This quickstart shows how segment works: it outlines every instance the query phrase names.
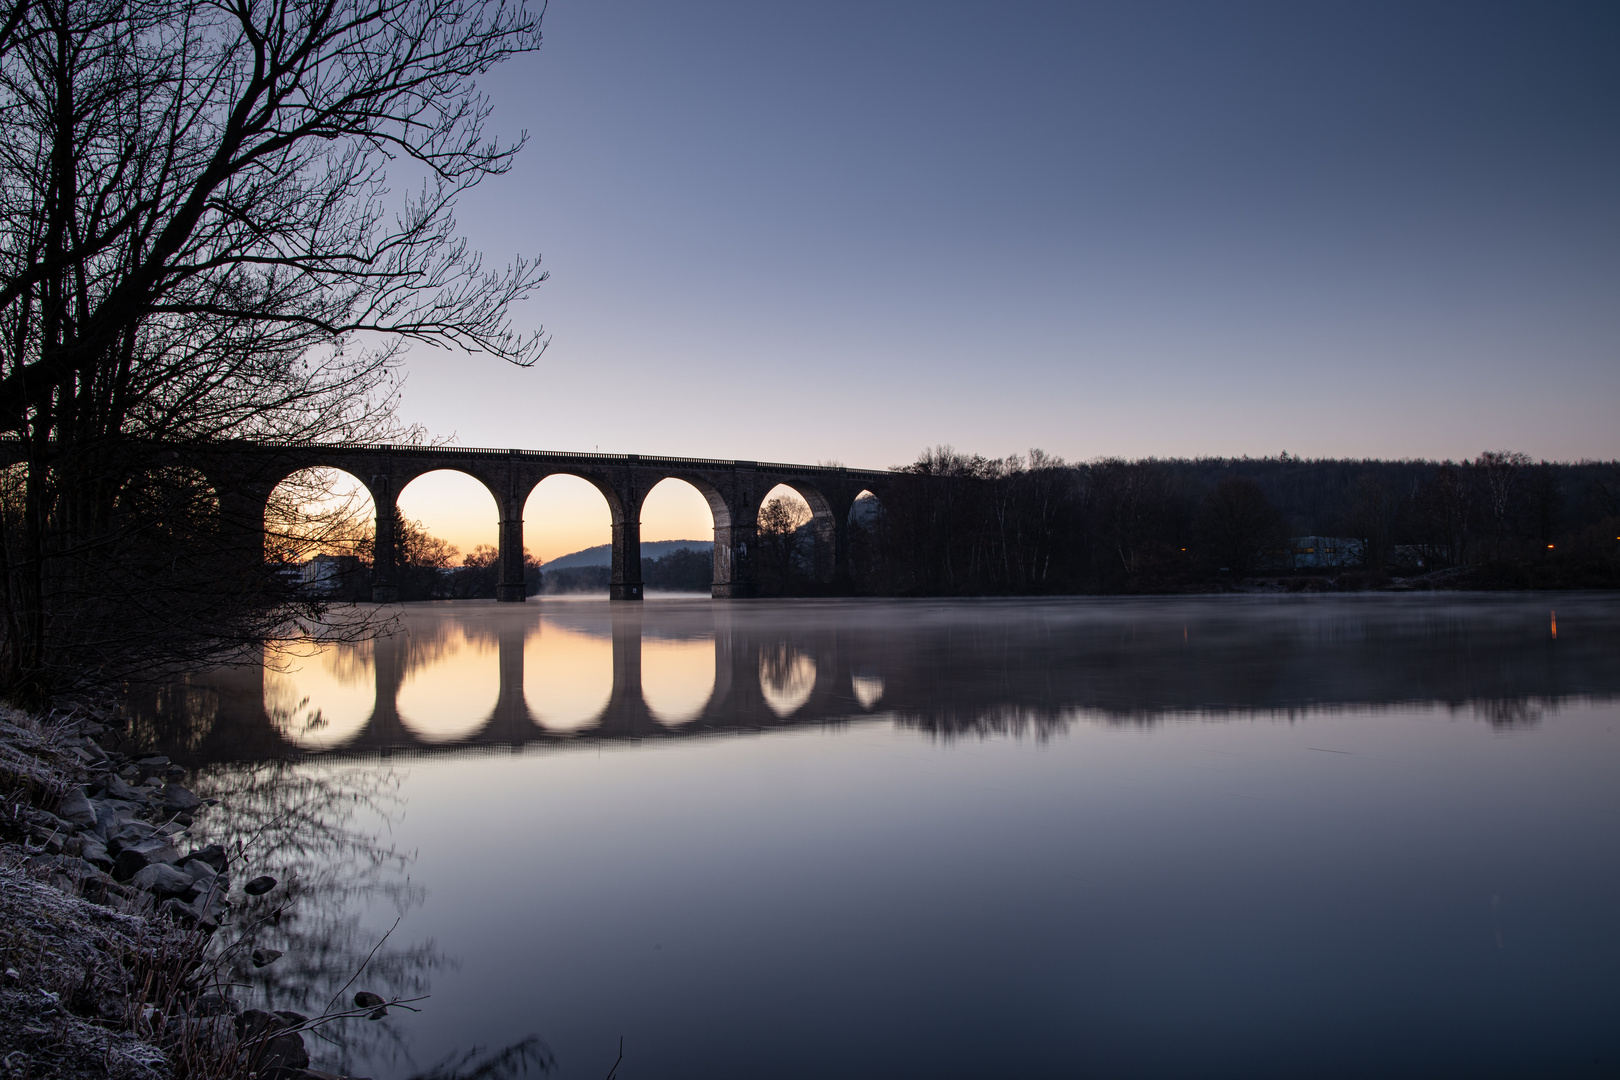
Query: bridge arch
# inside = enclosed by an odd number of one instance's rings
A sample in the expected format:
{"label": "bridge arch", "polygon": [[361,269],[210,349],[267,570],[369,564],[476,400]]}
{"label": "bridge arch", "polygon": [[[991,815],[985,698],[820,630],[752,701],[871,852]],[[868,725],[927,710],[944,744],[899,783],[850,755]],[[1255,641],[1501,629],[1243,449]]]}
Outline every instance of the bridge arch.
{"label": "bridge arch", "polygon": [[[500,545],[500,523],[503,517],[498,487],[476,471],[448,466],[420,472],[398,487],[395,502],[403,522],[419,524],[425,535],[451,546],[451,551],[436,553],[452,566],[474,564],[497,570]],[[415,599],[448,599],[447,593],[425,578],[415,583]],[[493,596],[495,574],[491,572],[475,595]],[[434,585],[425,596],[422,591],[427,584]]]}
{"label": "bridge arch", "polygon": [[597,482],[570,472],[556,472],[537,480],[526,492],[521,511],[524,546],[542,560],[542,574],[546,573],[545,566],[556,558],[589,548],[611,543],[613,535],[613,501]]}
{"label": "bridge arch", "polygon": [[[361,561],[369,561],[375,532],[375,503],[365,483],[352,473],[333,467],[320,466],[291,470],[271,488],[260,511],[266,557],[285,566],[304,566],[304,582],[345,599],[369,599],[369,592],[361,570]],[[311,561],[322,555],[331,560],[311,566]]]}
{"label": "bridge arch", "polygon": [[731,524],[731,512],[724,497],[717,487],[700,477],[669,475],[652,484],[642,498],[640,510],[640,540],[707,540],[710,544],[709,583],[703,587],[710,590],[715,579],[714,538]]}
{"label": "bridge arch", "polygon": [[[831,503],[819,488],[800,480],[785,479],[770,488],[761,499],[756,513],[764,515],[775,500],[782,499],[790,516],[771,521],[762,516],[759,520],[760,571],[768,586],[774,590],[786,589],[802,561],[812,583],[827,583],[833,576],[838,520]],[[800,549],[799,541],[807,527],[810,546],[808,553]]]}

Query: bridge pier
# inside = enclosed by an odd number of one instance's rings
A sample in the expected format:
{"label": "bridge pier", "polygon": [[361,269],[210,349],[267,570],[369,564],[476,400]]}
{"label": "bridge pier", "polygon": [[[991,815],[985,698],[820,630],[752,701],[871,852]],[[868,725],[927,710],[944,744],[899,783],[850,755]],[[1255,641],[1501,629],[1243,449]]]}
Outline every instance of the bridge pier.
{"label": "bridge pier", "polygon": [[513,497],[502,500],[502,516],[499,524],[498,543],[496,598],[497,602],[525,602],[527,594],[524,563],[522,505]]}
{"label": "bridge pier", "polygon": [[831,511],[831,527],[828,531],[831,550],[828,580],[839,586],[848,587],[851,578],[850,557],[851,517],[853,505],[858,493],[845,487],[829,489],[827,498]]}
{"label": "bridge pier", "polygon": [[[757,540],[757,511],[732,507],[732,524],[726,526],[716,525],[714,531],[712,597],[717,599],[750,598],[758,596],[760,591],[755,562],[755,547]],[[747,524],[738,524],[739,519],[746,520]]]}
{"label": "bridge pier", "polygon": [[372,600],[376,603],[396,603],[399,599],[398,581],[395,492],[389,474],[372,475],[371,481],[367,486],[372,496],[376,517],[373,548],[372,587]]}
{"label": "bridge pier", "polygon": [[610,600],[640,601],[644,598],[640,564],[639,501],[625,507],[621,520],[613,522],[609,596]]}

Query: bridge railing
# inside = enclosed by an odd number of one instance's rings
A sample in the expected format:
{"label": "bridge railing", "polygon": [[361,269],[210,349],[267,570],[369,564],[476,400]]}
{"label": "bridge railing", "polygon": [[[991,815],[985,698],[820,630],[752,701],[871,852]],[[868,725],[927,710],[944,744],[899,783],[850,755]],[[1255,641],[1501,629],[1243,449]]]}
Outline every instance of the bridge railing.
{"label": "bridge railing", "polygon": [[712,459],[675,456],[539,450],[486,448],[440,445],[370,443],[334,444],[259,441],[232,445],[234,449],[287,449],[435,455],[453,454],[507,459],[513,457],[550,460],[585,461],[607,465],[628,466],[642,463],[676,465],[710,469],[759,469],[765,471],[880,478],[893,477],[892,471],[857,468],[745,460]]}
{"label": "bridge railing", "polygon": [[[349,452],[412,455],[460,455],[498,459],[520,458],[590,463],[618,467],[648,464],[707,469],[755,469],[770,472],[880,479],[893,478],[893,471],[764,461],[713,459],[673,456],[487,448],[423,444],[359,443],[314,443],[267,440],[263,441],[235,441],[216,444],[193,444],[185,449],[200,450],[218,449],[242,452],[291,450],[339,453]],[[0,433],[0,446],[24,442],[18,436]]]}

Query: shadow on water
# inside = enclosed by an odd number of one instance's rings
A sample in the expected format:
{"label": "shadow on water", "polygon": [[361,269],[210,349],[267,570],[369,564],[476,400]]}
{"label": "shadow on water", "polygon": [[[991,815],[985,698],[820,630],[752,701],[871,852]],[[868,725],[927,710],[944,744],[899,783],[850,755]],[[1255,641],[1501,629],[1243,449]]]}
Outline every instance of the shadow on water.
{"label": "shadow on water", "polygon": [[1151,724],[1180,716],[1215,718],[1435,702],[1503,726],[1529,724],[1564,698],[1620,694],[1620,614],[1610,597],[1565,595],[1557,597],[1394,597],[1017,602],[622,603],[575,601],[509,607],[476,603],[423,605],[406,610],[402,632],[388,638],[269,658],[265,667],[218,671],[132,692],[127,711],[139,734],[189,764],[318,756],[364,757],[625,739],[655,740],[880,718],[942,738],[1028,733],[1045,738],[1078,722]]}

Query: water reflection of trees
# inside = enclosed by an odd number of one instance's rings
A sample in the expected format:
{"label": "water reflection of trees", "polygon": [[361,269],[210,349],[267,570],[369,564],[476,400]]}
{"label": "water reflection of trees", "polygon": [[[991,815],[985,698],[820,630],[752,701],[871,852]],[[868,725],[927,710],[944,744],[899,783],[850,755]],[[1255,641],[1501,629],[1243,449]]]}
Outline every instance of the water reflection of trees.
{"label": "water reflection of trees", "polygon": [[[199,843],[220,843],[232,857],[232,876],[268,874],[279,880],[276,888],[259,897],[241,897],[226,935],[241,935],[228,957],[230,977],[251,1007],[316,1015],[325,1013],[359,971],[364,975],[354,985],[392,998],[415,998],[431,992],[431,975],[449,962],[432,941],[405,944],[391,937],[378,945],[387,928],[374,925],[380,911],[403,919],[423,901],[423,892],[408,881],[411,857],[381,839],[381,831],[401,808],[398,773],[374,768],[327,768],[275,761],[210,768],[198,775],[197,793],[222,800],[199,819],[194,829]],[[411,1021],[393,1016],[379,1021],[344,1020],[322,1027],[311,1041],[312,1055],[339,1073],[347,1073],[355,1062],[402,1061],[406,1056],[398,1027]],[[284,955],[263,968],[253,965],[253,950],[276,950]]]}

